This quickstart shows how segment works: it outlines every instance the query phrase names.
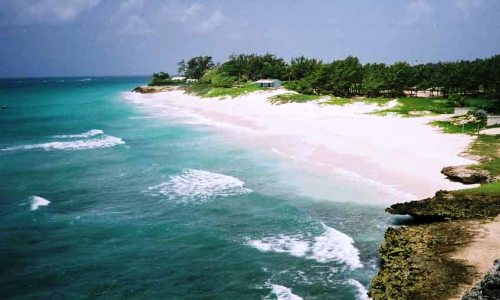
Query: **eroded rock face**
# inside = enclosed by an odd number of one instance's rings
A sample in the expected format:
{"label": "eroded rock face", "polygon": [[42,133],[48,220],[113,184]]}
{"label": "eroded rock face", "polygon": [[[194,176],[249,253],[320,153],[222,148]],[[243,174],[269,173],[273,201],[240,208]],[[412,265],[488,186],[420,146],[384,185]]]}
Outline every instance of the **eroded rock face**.
{"label": "eroded rock face", "polygon": [[494,195],[479,193],[462,193],[459,191],[452,192],[446,191],[438,191],[434,197],[421,200],[394,204],[385,210],[392,214],[405,215],[409,215],[418,220],[429,221],[453,220],[468,219],[477,219],[490,218],[494,217],[500,213],[500,199]]}
{"label": "eroded rock face", "polygon": [[379,251],[381,263],[381,271],[373,278],[369,294],[373,300],[401,299],[423,300],[436,299],[447,299],[454,294],[453,288],[462,284],[467,284],[473,270],[457,261],[449,258],[449,253],[466,244],[470,237],[469,224],[468,221],[442,222],[408,226],[401,228],[388,228],[385,234],[384,241]]}
{"label": "eroded rock face", "polygon": [[472,184],[493,182],[494,180],[487,171],[483,170],[476,170],[470,169],[466,166],[449,166],[451,167],[446,167],[441,170],[441,173],[448,177],[450,180],[460,182],[466,184]]}
{"label": "eroded rock face", "polygon": [[500,258],[494,261],[494,265],[492,268],[481,281],[462,297],[462,300],[496,300],[500,299]]}

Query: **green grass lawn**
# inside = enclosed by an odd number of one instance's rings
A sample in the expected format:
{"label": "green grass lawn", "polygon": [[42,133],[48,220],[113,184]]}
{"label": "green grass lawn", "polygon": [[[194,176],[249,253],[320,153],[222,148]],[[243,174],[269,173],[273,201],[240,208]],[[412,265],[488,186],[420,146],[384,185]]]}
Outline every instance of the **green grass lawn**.
{"label": "green grass lawn", "polygon": [[321,96],[315,95],[309,95],[297,93],[284,93],[286,94],[281,94],[273,96],[268,98],[268,101],[272,104],[278,105],[282,104],[291,103],[302,103],[310,101],[317,100],[321,98]]}
{"label": "green grass lawn", "polygon": [[479,130],[483,128],[484,128],[484,122],[482,123],[468,123],[461,125],[456,125],[449,121],[434,121],[429,124],[439,127],[446,133],[458,133],[473,134],[477,134],[478,128]]}
{"label": "green grass lawn", "polygon": [[481,169],[486,170],[493,176],[500,176],[500,136],[480,135],[472,145],[469,152],[478,155],[485,156],[489,159],[477,165],[472,165],[471,168]]}
{"label": "green grass lawn", "polygon": [[216,98],[230,97],[233,98],[249,93],[265,89],[259,87],[254,84],[248,84],[237,87],[224,88],[222,87],[214,87],[209,84],[199,83],[194,84],[187,89],[187,92],[194,94],[201,97]]}
{"label": "green grass lawn", "polygon": [[383,106],[394,99],[386,98],[346,98],[336,97],[332,97],[327,100],[320,103],[322,104],[331,105],[346,105],[358,102],[362,102],[368,104],[375,104],[379,106]]}
{"label": "green grass lawn", "polygon": [[394,113],[405,116],[410,116],[416,112],[428,112],[434,114],[440,114],[453,113],[454,110],[452,105],[445,99],[422,98],[408,97],[399,98],[397,105],[391,108],[379,110],[374,113],[381,114]]}
{"label": "green grass lawn", "polygon": [[[437,98],[426,98],[406,97],[399,98],[398,105],[394,107],[376,111],[375,114],[380,114],[395,113],[404,116],[418,115],[420,113],[427,112],[433,114],[449,114],[454,112],[454,104],[447,99]],[[464,106],[468,107],[472,107],[476,109],[488,109],[500,101],[496,99],[472,98],[466,98],[464,101]]]}
{"label": "green grass lawn", "polygon": [[487,184],[484,184],[476,188],[470,189],[457,190],[452,192],[452,193],[456,195],[465,194],[487,194],[496,196],[500,197],[500,182],[496,182]]}

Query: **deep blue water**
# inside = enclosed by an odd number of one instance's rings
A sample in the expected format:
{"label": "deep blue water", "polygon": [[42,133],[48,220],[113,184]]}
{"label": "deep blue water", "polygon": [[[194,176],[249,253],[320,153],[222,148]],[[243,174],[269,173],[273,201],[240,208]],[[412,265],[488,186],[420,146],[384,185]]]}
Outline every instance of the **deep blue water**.
{"label": "deep blue water", "polygon": [[[152,119],[124,99],[122,93],[146,82],[148,77],[115,78],[12,79],[0,81],[0,105],[8,107],[0,110],[0,290],[3,299],[123,299],[292,299],[288,290],[304,299],[363,299],[362,291],[377,270],[377,250],[389,221],[381,206],[341,202],[347,195],[370,204],[370,196],[366,188],[348,187],[322,178],[290,165],[267,152],[234,144],[206,128],[193,127],[166,119]],[[311,185],[329,195],[330,199],[320,199],[305,192]]]}

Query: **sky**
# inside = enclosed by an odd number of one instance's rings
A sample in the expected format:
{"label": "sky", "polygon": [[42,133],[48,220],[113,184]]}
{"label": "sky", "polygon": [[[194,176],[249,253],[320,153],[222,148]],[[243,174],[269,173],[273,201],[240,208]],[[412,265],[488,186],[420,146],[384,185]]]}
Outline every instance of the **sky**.
{"label": "sky", "polygon": [[301,55],[329,61],[352,55],[357,56],[362,63],[375,62],[393,63],[397,61],[428,62],[482,58],[500,54],[500,1],[494,0],[251,0],[6,0],[0,0],[0,77],[88,76],[125,75],[146,75],[160,71],[175,73],[177,61],[199,55],[211,55],[216,62],[223,62],[231,53],[273,53],[286,59]]}

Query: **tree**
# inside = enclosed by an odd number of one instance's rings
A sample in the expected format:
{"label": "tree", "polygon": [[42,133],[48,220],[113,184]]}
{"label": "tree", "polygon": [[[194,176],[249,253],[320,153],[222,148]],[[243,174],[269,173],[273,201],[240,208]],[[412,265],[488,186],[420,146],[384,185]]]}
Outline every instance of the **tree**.
{"label": "tree", "polygon": [[306,77],[321,66],[321,61],[314,59],[310,59],[303,56],[299,57],[293,58],[292,57],[289,69],[290,69],[290,80],[298,80]]}
{"label": "tree", "polygon": [[363,74],[361,65],[357,57],[350,56],[343,60],[338,60],[324,66],[324,76],[326,76],[326,85],[322,88],[338,96],[345,96],[355,94],[359,92]]}
{"label": "tree", "polygon": [[158,73],[153,73],[153,77],[151,83],[148,85],[153,86],[169,85],[174,83],[169,74],[168,73],[160,72]]}
{"label": "tree", "polygon": [[412,89],[415,84],[414,79],[414,69],[406,62],[397,62],[390,66],[388,70],[388,84],[392,94],[399,96],[404,95],[404,91]]}
{"label": "tree", "polygon": [[183,60],[178,63],[179,70],[183,72],[186,77],[194,79],[201,79],[204,74],[209,70],[214,67],[214,64],[211,56],[199,56],[191,58],[186,64]]}
{"label": "tree", "polygon": [[184,75],[187,69],[187,68],[186,64],[184,60],[182,60],[177,64],[178,66],[177,70],[179,75]]}
{"label": "tree", "polygon": [[387,75],[387,68],[385,64],[379,64],[376,63],[372,64],[366,64],[363,68],[363,75],[362,92],[369,97],[375,97],[379,96],[385,92],[388,88]]}

